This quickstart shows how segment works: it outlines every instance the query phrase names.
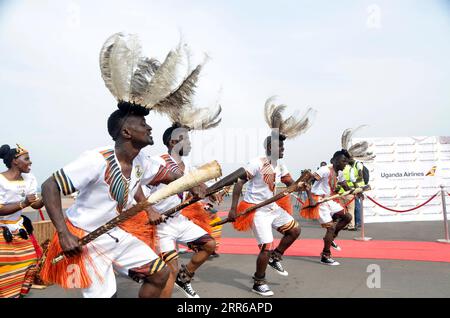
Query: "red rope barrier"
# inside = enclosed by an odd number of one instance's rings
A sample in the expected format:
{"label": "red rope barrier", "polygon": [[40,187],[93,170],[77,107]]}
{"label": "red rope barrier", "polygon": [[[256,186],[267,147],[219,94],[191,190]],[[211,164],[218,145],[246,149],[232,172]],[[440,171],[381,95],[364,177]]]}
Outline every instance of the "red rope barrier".
{"label": "red rope barrier", "polygon": [[367,195],[366,196],[368,199],[377,205],[382,208],[393,212],[402,213],[409,212],[417,209],[427,204],[435,198],[439,193],[438,191],[437,193],[430,198],[425,202],[413,208],[406,210],[398,210],[392,209],[382,205],[374,200],[374,199]]}
{"label": "red rope barrier", "polygon": [[295,199],[303,206],[305,203],[296,195],[292,193],[291,192],[292,197],[293,195]]}
{"label": "red rope barrier", "polygon": [[41,220],[45,220],[43,213],[41,209],[38,210],[41,218]]}
{"label": "red rope barrier", "polygon": [[[292,193],[291,192],[292,197],[293,195],[295,199],[302,205],[306,204],[296,195]],[[341,204],[342,207],[345,208],[355,200],[355,195],[351,200],[344,205]]]}
{"label": "red rope barrier", "polygon": [[355,200],[356,196],[352,196],[354,197],[349,201],[343,205],[341,203],[341,207],[342,205],[344,209],[345,208],[349,205]]}

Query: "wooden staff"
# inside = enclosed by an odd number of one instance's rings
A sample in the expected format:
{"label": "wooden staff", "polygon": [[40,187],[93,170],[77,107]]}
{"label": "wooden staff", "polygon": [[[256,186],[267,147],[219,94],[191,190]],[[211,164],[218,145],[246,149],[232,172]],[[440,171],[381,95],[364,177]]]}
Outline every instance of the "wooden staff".
{"label": "wooden staff", "polygon": [[[116,217],[112,219],[102,226],[96,229],[85,236],[79,239],[79,243],[82,247],[103,234],[114,228],[121,223],[142,211],[149,206],[170,196],[185,191],[206,181],[220,177],[222,173],[220,166],[215,160],[213,162],[206,164],[174,181],[169,184],[165,187],[155,192],[145,201],[139,203],[127,210],[121,213]],[[51,261],[55,264],[64,258],[64,254],[61,253]]]}
{"label": "wooden staff", "polygon": [[307,206],[302,208],[302,210],[305,209],[312,208],[318,205],[319,204],[329,201],[341,198],[342,197],[352,194],[356,194],[371,190],[371,189],[370,185],[364,185],[366,186],[356,188],[343,192],[343,193],[330,196],[329,196],[315,203],[317,204]]}
{"label": "wooden staff", "polygon": [[[223,178],[211,186],[206,189],[206,197],[207,197],[220,191],[224,188],[233,184],[240,178],[246,177],[246,170],[243,168],[239,168],[239,169],[228,175]],[[169,217],[188,206],[201,200],[201,198],[191,198],[168,210],[167,210],[161,214],[167,217]]]}
{"label": "wooden staff", "polygon": [[[311,171],[305,170],[301,176],[292,185],[288,187],[283,191],[272,197],[245,210],[237,215],[236,214],[236,218],[240,217],[253,211],[264,206],[274,202],[293,192],[297,191],[300,184],[308,181],[311,177]],[[211,224],[211,227],[215,227],[232,221],[228,217],[218,222]]]}
{"label": "wooden staff", "polygon": [[50,245],[50,239],[47,239],[42,245],[42,255],[40,259],[38,261],[35,270],[34,276],[32,282],[32,288],[35,288],[42,289],[41,287],[46,285],[41,281],[40,274],[42,267],[46,259],[49,245]]}

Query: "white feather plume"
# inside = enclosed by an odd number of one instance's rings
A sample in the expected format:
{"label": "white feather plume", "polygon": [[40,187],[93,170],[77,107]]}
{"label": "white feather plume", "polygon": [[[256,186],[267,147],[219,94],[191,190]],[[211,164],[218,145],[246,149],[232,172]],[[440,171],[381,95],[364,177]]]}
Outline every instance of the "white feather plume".
{"label": "white feather plume", "polygon": [[176,49],[172,51],[170,51],[165,60],[158,69],[151,80],[148,86],[146,91],[143,95],[143,100],[145,105],[149,108],[151,108],[168,96],[176,86],[177,78],[177,74],[179,65],[182,61],[183,53],[181,42]]}
{"label": "white feather plume", "polygon": [[222,110],[221,106],[217,105],[216,109],[214,110],[210,108],[184,108],[180,114],[178,122],[183,126],[185,126],[192,130],[204,130],[212,128],[217,127],[221,121],[221,117],[220,119],[219,116]]}
{"label": "white feather plume", "polygon": [[207,60],[206,57],[202,64],[199,64],[194,70],[190,72],[178,87],[168,96],[163,100],[156,104],[153,109],[162,114],[166,114],[171,119],[172,123],[176,123],[189,128],[191,130],[203,130],[217,127],[221,121],[219,117],[222,109],[220,105],[218,105],[214,108],[195,108],[193,105],[193,98],[199,77],[204,64]]}
{"label": "white feather plume", "polygon": [[198,65],[182,82],[174,91],[163,100],[156,104],[153,109],[158,112],[162,114],[166,114],[173,122],[178,122],[180,114],[182,111],[182,109],[192,107],[192,100],[200,73],[203,65]]}
{"label": "white feather plume", "polygon": [[352,143],[352,138],[355,133],[359,130],[368,126],[366,125],[361,125],[354,129],[348,128],[343,132],[341,139],[341,144],[342,148],[347,150],[349,152],[350,156],[357,160],[364,161],[368,161],[373,159],[377,156],[372,153],[368,151],[369,145],[367,141],[363,141],[353,144]]}
{"label": "white feather plume", "polygon": [[100,57],[100,64],[102,76],[106,85],[113,95],[118,101],[130,101],[131,80],[138,63],[141,53],[141,47],[137,35],[131,34],[117,33],[107,39],[101,50]]}
{"label": "white feather plume", "polygon": [[348,150],[350,146],[353,135],[358,131],[363,128],[368,127],[368,125],[361,125],[354,129],[350,128],[348,128],[345,130],[344,131],[341,138],[341,145],[342,149],[344,149]]}
{"label": "white feather plume", "polygon": [[168,54],[162,65],[155,59],[141,56],[141,47],[137,35],[132,34],[116,33],[109,37],[105,42],[100,52],[100,65],[102,77],[107,87],[118,102],[127,102],[150,109],[158,102],[170,95],[176,86],[176,82],[179,65],[182,63],[182,55],[188,51],[182,51],[182,44],[180,43],[177,48]]}
{"label": "white feather plume", "polygon": [[144,104],[143,95],[144,95],[151,80],[153,76],[160,66],[160,62],[155,59],[143,57],[138,61],[137,68],[131,81],[131,96],[133,101],[138,104]]}
{"label": "white feather plume", "polygon": [[133,34],[116,33],[107,39],[100,52],[100,67],[102,75],[106,85],[113,95],[119,101],[129,101],[129,99],[131,88],[131,79],[141,54],[141,47],[137,35]]}
{"label": "white feather plume", "polygon": [[292,115],[285,119],[283,117],[283,113],[287,108],[287,106],[282,104],[276,104],[275,101],[277,97],[273,96],[266,100],[265,104],[264,113],[265,120],[268,125],[270,129],[278,129],[278,132],[283,135],[290,139],[294,138],[304,133],[309,129],[312,124],[313,119],[316,113],[315,109],[309,108],[304,115],[300,118],[298,118],[297,114]]}

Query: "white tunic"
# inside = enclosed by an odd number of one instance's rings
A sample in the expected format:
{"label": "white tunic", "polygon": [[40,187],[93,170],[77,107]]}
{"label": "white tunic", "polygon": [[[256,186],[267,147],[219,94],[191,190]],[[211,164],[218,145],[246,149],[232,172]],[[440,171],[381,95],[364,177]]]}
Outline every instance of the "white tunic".
{"label": "white tunic", "polygon": [[286,166],[282,162],[277,162],[277,166],[273,167],[270,163],[268,157],[259,157],[250,161],[245,168],[249,179],[244,197],[244,201],[251,203],[259,203],[274,196],[276,183],[280,182],[282,177],[289,175],[289,172]]}
{"label": "white tunic", "polygon": [[[156,212],[162,213],[180,204],[183,198],[183,194],[176,194],[178,195],[173,195],[151,206]],[[173,157],[166,153],[158,156],[147,156],[148,160],[153,160],[160,163],[162,165],[167,169],[171,171],[175,171],[183,174],[183,172],[173,158]],[[143,185],[143,191],[146,197],[163,188],[168,186],[162,183],[157,185]],[[189,170],[186,166],[185,171]],[[181,212],[178,212],[174,215],[177,215]]]}
{"label": "white tunic", "polygon": [[311,188],[311,192],[316,195],[324,196],[328,196],[332,194],[332,190],[334,191],[337,182],[345,181],[342,171],[339,171],[338,175],[336,179],[332,173],[333,165],[328,165],[319,168],[314,174],[316,180]]}
{"label": "white tunic", "polygon": [[146,158],[143,153],[139,153],[133,160],[130,178],[125,178],[122,173],[119,162],[115,156],[114,147],[102,147],[84,153],[77,159],[53,174],[63,194],[67,195],[79,191],[75,203],[67,210],[66,214],[71,223],[75,226],[87,231],[92,231],[118,215],[122,211],[128,209],[133,204],[134,196],[141,185],[151,182],[156,182],[165,175],[166,170],[159,162]]}
{"label": "white tunic", "polygon": [[[26,195],[35,194],[37,193],[37,181],[33,174],[27,174],[23,173],[22,176],[23,180],[15,181],[11,181],[6,178],[3,174],[0,174],[0,204],[3,205],[17,203],[22,201],[25,199]],[[22,210],[15,212],[15,213],[3,216],[0,216],[0,226],[7,226],[11,232],[16,231],[22,228],[23,219],[21,218]]]}

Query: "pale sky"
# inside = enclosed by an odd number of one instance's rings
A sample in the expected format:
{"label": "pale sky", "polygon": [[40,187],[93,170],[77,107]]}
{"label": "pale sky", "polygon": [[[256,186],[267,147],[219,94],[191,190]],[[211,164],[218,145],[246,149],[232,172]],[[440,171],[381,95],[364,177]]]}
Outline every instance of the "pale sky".
{"label": "pale sky", "polygon": [[[73,160],[84,151],[112,143],[105,127],[107,118],[116,108],[116,103],[101,79],[98,61],[99,50],[108,36],[117,32],[137,33],[142,41],[143,53],[162,60],[170,49],[176,46],[181,34],[194,53],[194,61],[200,62],[206,52],[210,57],[198,86],[197,106],[210,106],[218,99],[223,108],[221,125],[198,138],[194,135],[192,161],[199,163],[217,159],[228,173],[262,152],[262,141],[268,131],[263,118],[263,108],[266,98],[278,94],[280,102],[288,105],[288,113],[312,107],[318,111],[314,124],[306,134],[286,142],[285,162],[296,178],[303,168],[315,168],[340,148],[340,135],[345,128],[369,124],[357,137],[430,136],[449,135],[450,99],[450,1],[439,0],[329,1],[298,0],[286,1],[189,0],[167,1],[0,1],[0,16],[1,106],[0,144],[21,144],[30,150],[33,163],[32,171],[41,183],[53,172]],[[157,154],[164,151],[160,137],[170,121],[152,113],[146,118],[153,128],[155,144],[150,150]]]}

